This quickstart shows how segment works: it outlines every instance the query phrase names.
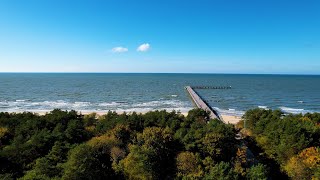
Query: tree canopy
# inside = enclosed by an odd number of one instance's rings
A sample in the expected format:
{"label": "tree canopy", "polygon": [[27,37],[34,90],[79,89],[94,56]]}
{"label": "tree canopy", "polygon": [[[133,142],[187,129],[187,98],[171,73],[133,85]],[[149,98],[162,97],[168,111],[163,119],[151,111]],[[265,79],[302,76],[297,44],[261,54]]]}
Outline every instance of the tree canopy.
{"label": "tree canopy", "polygon": [[277,110],[273,111],[272,110],[254,109],[246,112],[243,119],[246,121],[247,131],[251,135],[247,137],[249,142],[255,142],[257,147],[261,148],[261,153],[264,157],[275,161],[279,166],[281,171],[285,172],[291,179],[319,179],[319,172],[320,168],[319,157],[320,133],[320,113],[312,113],[294,115],[290,114],[286,115]]}
{"label": "tree canopy", "polygon": [[[75,111],[67,111],[55,110],[45,115],[39,115],[31,113],[0,113],[0,179],[71,179],[212,179],[272,179],[274,170],[278,168],[279,173],[285,172],[286,178],[303,179],[319,178],[320,172],[319,138],[320,134],[320,115],[315,113],[302,115],[284,115],[279,111],[264,110],[258,109],[250,110],[244,115],[247,125],[246,133],[250,135],[238,141],[235,137],[239,130],[230,124],[225,124],[215,119],[209,119],[208,113],[200,109],[192,109],[186,117],[178,112],[156,111],[145,113],[118,114],[110,111],[101,117],[96,114],[84,115],[79,114]],[[251,160],[253,155],[255,161]]]}

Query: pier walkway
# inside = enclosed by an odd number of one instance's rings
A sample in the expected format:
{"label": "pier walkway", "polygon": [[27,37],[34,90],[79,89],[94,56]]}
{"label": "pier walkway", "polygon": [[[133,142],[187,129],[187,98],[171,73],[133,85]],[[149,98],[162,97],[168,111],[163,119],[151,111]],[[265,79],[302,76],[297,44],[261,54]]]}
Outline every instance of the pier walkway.
{"label": "pier walkway", "polygon": [[222,118],[217,111],[210,107],[199,95],[195,92],[191,86],[186,86],[185,88],[189,94],[192,99],[192,100],[197,107],[210,112],[210,118],[213,119],[218,119],[223,122],[225,123]]}

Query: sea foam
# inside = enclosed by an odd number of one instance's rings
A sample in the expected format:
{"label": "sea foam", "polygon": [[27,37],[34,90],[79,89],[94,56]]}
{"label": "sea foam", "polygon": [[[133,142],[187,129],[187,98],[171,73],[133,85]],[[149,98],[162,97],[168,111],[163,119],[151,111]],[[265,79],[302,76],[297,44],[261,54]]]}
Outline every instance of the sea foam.
{"label": "sea foam", "polygon": [[164,100],[141,102],[133,103],[129,103],[124,101],[110,102],[92,102],[82,101],[72,102],[61,100],[57,100],[55,101],[39,101],[35,102],[27,101],[4,101],[0,102],[0,112],[22,112],[26,111],[33,112],[47,112],[56,109],[69,110],[84,111],[89,112],[114,110],[117,111],[131,111],[144,112],[152,110],[166,110],[170,111],[174,110],[184,112],[188,111],[193,108],[190,102],[186,101],[174,100]]}
{"label": "sea foam", "polygon": [[285,113],[298,114],[312,113],[313,112],[308,110],[302,109],[300,109],[287,107],[281,106],[283,107],[279,107],[281,111]]}

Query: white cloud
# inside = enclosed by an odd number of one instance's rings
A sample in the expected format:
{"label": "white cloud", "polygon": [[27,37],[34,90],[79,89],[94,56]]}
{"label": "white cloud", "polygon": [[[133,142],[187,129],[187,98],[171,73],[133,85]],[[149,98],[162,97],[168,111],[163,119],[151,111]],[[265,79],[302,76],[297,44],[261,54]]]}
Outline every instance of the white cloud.
{"label": "white cloud", "polygon": [[114,53],[123,53],[128,51],[128,48],[123,47],[119,46],[121,47],[116,47],[112,48],[111,52],[112,51]]}
{"label": "white cloud", "polygon": [[142,44],[137,48],[137,51],[141,52],[145,52],[149,50],[150,48],[150,44],[146,43]]}

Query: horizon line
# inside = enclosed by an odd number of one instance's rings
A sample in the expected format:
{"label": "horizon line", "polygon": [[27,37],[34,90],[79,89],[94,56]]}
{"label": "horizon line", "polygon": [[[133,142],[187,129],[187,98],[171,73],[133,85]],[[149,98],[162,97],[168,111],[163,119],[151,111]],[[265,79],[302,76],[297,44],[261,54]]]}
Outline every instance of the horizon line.
{"label": "horizon line", "polygon": [[320,74],[316,74],[292,73],[221,73],[203,72],[79,72],[57,72],[51,71],[53,72],[0,72],[0,74],[210,74],[215,75],[213,74],[220,75],[290,75],[297,76],[301,75],[306,76],[320,76]]}

